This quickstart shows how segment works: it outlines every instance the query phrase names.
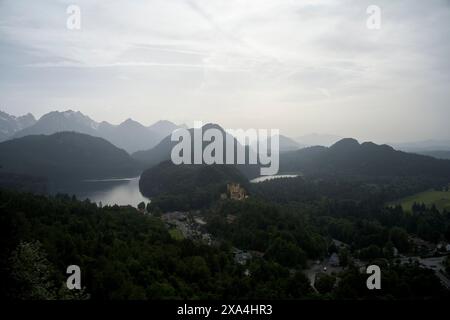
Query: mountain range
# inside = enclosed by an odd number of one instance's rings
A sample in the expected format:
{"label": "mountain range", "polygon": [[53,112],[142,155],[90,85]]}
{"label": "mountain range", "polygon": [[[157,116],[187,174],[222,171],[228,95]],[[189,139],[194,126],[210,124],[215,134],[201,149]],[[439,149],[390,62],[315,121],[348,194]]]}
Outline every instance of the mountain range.
{"label": "mountain range", "polygon": [[337,142],[330,147],[317,146],[302,149],[283,154],[280,160],[280,172],[301,172],[305,174],[318,174],[335,175],[358,176],[376,176],[380,177],[385,176],[426,176],[436,178],[450,179],[450,161],[437,159],[429,156],[408,153],[396,150],[390,146],[386,145],[379,145],[369,142],[359,143],[356,139],[346,138]]}
{"label": "mountain range", "polygon": [[[101,176],[106,177],[121,175],[129,169],[129,174],[137,174],[136,168],[150,168],[170,158],[172,149],[178,142],[171,141],[170,133],[186,125],[178,126],[169,121],[159,121],[147,127],[130,118],[117,126],[106,122],[97,122],[80,112],[68,110],[63,112],[54,111],[46,114],[37,121],[31,113],[17,118],[0,111],[0,138],[7,141],[0,143],[0,165],[3,171],[23,174],[53,176],[73,176],[77,173],[86,178]],[[380,176],[429,176],[446,178],[450,177],[450,161],[444,160],[450,158],[449,152],[444,149],[436,149],[417,151],[413,148],[438,147],[445,148],[446,141],[419,143],[413,143],[402,146],[410,148],[414,153],[399,151],[387,145],[378,145],[371,142],[360,143],[352,138],[341,139],[330,146],[306,146],[315,142],[325,145],[338,138],[336,135],[305,135],[301,140],[304,144],[280,134],[280,172],[301,172],[305,174],[314,173]],[[259,165],[241,165],[237,167],[250,179],[259,175]],[[217,124],[206,124],[203,129],[214,128],[222,132],[225,136],[230,135]],[[253,151],[246,146],[247,157]],[[210,143],[203,142],[203,149]],[[94,166],[90,166],[89,161],[93,161]],[[195,129],[189,129],[192,135]],[[239,145],[234,136],[235,145]],[[100,167],[103,162],[106,168]]]}
{"label": "mountain range", "polygon": [[4,112],[0,111],[0,142],[4,141],[11,137],[18,132],[22,130],[35,124],[36,120],[34,116],[29,113],[23,116],[16,117],[8,114]]}
{"label": "mountain range", "polygon": [[[47,178],[51,180],[78,179],[93,179],[137,176],[146,168],[151,168],[169,159],[174,145],[178,143],[171,141],[171,137],[167,136],[153,148],[145,151],[135,152],[130,156],[126,151],[115,146],[105,139],[75,132],[59,132],[51,135],[32,135],[13,139],[0,143],[0,173],[22,174]],[[280,153],[280,173],[299,172],[305,175],[361,176],[384,177],[430,177],[434,179],[450,180],[450,161],[396,150],[388,145],[378,145],[371,142],[359,143],[356,139],[345,138],[328,147],[316,146]],[[260,165],[236,165],[236,168],[248,178],[253,178],[259,175]],[[228,134],[217,124],[206,124],[203,129],[215,128],[223,133]],[[138,127],[140,125],[128,120],[122,127],[129,128]],[[235,161],[238,141],[233,137],[235,145]],[[246,146],[246,159],[252,151]],[[198,129],[189,129],[191,135]],[[204,149],[210,142],[203,142]]]}
{"label": "mountain range", "polygon": [[31,114],[17,118],[9,115],[4,112],[0,113],[0,141],[22,137],[30,135],[39,135],[43,134],[48,135],[65,131],[71,131],[90,135],[103,138],[111,142],[116,146],[125,150],[129,153],[148,149],[154,146],[173,131],[186,125],[178,126],[169,121],[161,120],[147,127],[131,119],[125,121],[118,125],[114,125],[104,121],[99,123],[93,120],[80,112],[70,110],[62,112],[55,111],[45,114],[37,122]]}
{"label": "mountain range", "polygon": [[424,140],[420,141],[401,143],[388,143],[395,148],[402,151],[419,153],[434,151],[450,151],[450,140]]}
{"label": "mountain range", "polygon": [[[99,122],[94,121],[88,116],[76,111],[68,110],[66,111],[53,111],[44,115],[38,120],[30,113],[17,117],[0,111],[0,142],[11,139],[37,134],[52,134],[57,132],[72,131],[104,138],[120,148],[124,149],[129,153],[148,150],[154,147],[177,128],[187,128],[185,124],[178,125],[166,120],[161,120],[149,126],[145,126],[134,120],[128,119],[118,125],[111,124],[105,121]],[[292,151],[312,146],[322,146],[329,147],[343,138],[336,135],[313,133],[294,138],[279,134],[280,152]],[[416,153],[442,156],[442,151],[450,151],[450,140],[426,140],[406,143],[388,143],[397,150]]]}
{"label": "mountain range", "polygon": [[[365,176],[427,176],[439,178],[450,178],[450,161],[437,159],[430,156],[416,154],[399,151],[387,145],[380,145],[370,142],[359,143],[356,139],[346,138],[340,140],[329,147],[321,146],[315,146],[302,148],[297,144],[289,144],[298,150],[285,151],[280,153],[280,173],[298,172],[315,174]],[[166,137],[154,148],[132,154],[133,158],[141,162],[147,167],[152,167],[163,161],[170,159],[170,153],[173,147],[178,142],[171,142],[170,137]],[[247,177],[254,177],[258,171],[259,165],[241,167]],[[210,124],[203,128],[215,127],[222,131],[221,126]],[[280,150],[282,141],[289,141],[280,137]]]}

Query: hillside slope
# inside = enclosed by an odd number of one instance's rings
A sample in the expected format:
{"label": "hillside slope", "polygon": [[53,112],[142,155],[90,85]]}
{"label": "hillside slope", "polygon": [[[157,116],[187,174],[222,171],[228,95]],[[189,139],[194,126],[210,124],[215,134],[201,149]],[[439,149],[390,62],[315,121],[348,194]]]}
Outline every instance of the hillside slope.
{"label": "hillside slope", "polygon": [[142,194],[147,197],[152,199],[152,204],[166,211],[171,210],[185,210],[204,207],[220,198],[220,194],[226,192],[227,183],[238,183],[248,190],[249,182],[241,172],[233,165],[175,165],[170,161],[165,161],[147,170],[141,175],[140,182],[140,189]]}
{"label": "hillside slope", "polygon": [[398,151],[387,145],[377,145],[371,142],[365,142],[361,144],[354,139],[347,138],[339,141],[330,147],[311,147],[284,154],[281,158],[281,171],[285,172],[300,171],[307,174],[350,175],[373,176],[423,176],[446,179],[450,179],[450,161],[446,160],[437,159],[427,156]]}
{"label": "hillside slope", "polygon": [[[169,135],[162,140],[158,145],[151,149],[137,152],[132,154],[133,158],[138,161],[147,168],[150,168],[160,163],[171,159],[171,155],[172,149],[180,142],[176,141],[171,141],[171,136]],[[226,145],[225,140],[229,138],[234,140],[234,153],[235,159],[234,163],[237,163],[237,145],[241,146],[237,140],[226,132],[223,128],[216,124],[207,124],[202,127],[203,132],[209,129],[217,129],[222,133],[224,138],[223,149],[223,156],[224,154],[223,162],[226,163]],[[242,164],[235,166],[249,179],[259,176],[259,165]],[[189,129],[192,141],[191,147],[191,163],[193,163],[193,148],[194,144],[193,140],[194,134],[194,130],[200,130],[198,129]],[[246,159],[248,160],[250,152],[254,152],[247,146],[245,147]],[[211,142],[203,142],[203,150]]]}
{"label": "hillside slope", "polygon": [[44,177],[53,181],[65,179],[90,179],[137,176],[140,172],[139,165],[123,150],[116,147],[104,139],[73,132],[61,132],[49,136],[43,135],[28,136],[0,143],[0,164],[2,172],[18,173]]}

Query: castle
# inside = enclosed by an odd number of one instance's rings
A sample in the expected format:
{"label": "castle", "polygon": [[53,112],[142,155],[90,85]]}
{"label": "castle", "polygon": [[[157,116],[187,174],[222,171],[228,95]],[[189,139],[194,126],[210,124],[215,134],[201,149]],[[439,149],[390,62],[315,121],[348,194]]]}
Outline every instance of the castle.
{"label": "castle", "polygon": [[248,197],[244,188],[241,187],[239,183],[228,183],[227,186],[227,193],[230,199],[235,200],[242,200]]}

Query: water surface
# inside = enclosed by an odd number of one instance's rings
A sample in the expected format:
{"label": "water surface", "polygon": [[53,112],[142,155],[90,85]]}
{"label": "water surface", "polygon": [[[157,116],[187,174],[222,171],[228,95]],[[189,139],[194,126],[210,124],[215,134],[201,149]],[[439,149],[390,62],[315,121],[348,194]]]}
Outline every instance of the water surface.
{"label": "water surface", "polygon": [[278,175],[275,175],[261,176],[257,178],[250,180],[251,183],[257,183],[269,180],[284,178],[294,178],[300,176],[297,174],[282,174]]}
{"label": "water surface", "polygon": [[89,180],[73,182],[58,183],[51,186],[51,194],[64,193],[71,195],[75,195],[78,199],[83,200],[88,199],[99,204],[106,205],[130,205],[136,207],[139,203],[143,201],[147,203],[149,200],[140,193],[139,186],[139,177],[133,177],[135,178],[117,179],[93,180]]}

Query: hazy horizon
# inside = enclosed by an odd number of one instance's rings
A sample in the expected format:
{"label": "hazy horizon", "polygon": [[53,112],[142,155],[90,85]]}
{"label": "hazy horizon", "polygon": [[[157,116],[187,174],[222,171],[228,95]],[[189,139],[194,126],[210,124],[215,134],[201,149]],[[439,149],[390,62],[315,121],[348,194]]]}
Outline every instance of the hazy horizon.
{"label": "hazy horizon", "polygon": [[[428,139],[416,140],[394,141],[378,141],[374,139],[365,139],[355,136],[340,136],[331,132],[311,132],[298,136],[290,136],[281,131],[280,130],[280,135],[285,136],[294,140],[301,143],[301,138],[313,138],[316,136],[319,140],[321,136],[323,139],[328,137],[331,142],[332,138],[336,138],[336,141],[347,138],[352,138],[358,140],[359,143],[368,142],[373,142],[379,144],[392,144],[392,145],[413,143],[428,142],[436,141],[437,142],[446,142],[450,141],[450,140],[446,139]],[[189,128],[195,127],[189,123],[176,123],[168,119],[159,119],[152,122],[139,121],[139,120],[130,117],[124,119],[121,121],[113,123],[113,122],[106,121],[107,122],[113,125],[119,125],[131,119],[132,120],[138,122],[142,125],[149,127],[155,124],[160,121],[168,121],[176,125],[181,126],[185,125]],[[52,110],[48,112],[59,112],[61,113],[70,111],[75,112],[79,112],[79,110],[67,109],[63,110]],[[98,123],[105,121],[105,120],[92,118],[89,114],[81,113],[85,116]],[[9,115],[17,117],[23,116],[29,113],[21,114],[12,114],[8,113]],[[37,116],[34,114],[30,113],[38,120],[47,113]],[[229,128],[221,125],[221,123],[215,123],[219,125],[225,129],[235,129],[232,127]],[[204,125],[215,122],[206,121],[201,123]],[[4,110],[0,109],[0,112],[5,112]],[[243,129],[251,129],[247,127]]]}
{"label": "hazy horizon", "polygon": [[[345,0],[340,1],[244,0],[226,0],[128,1],[126,7],[117,2],[47,0],[37,2],[2,0],[0,6],[0,109],[12,115],[20,115],[30,112],[38,118],[49,111],[77,110],[97,121],[106,121],[117,124],[131,118],[145,125],[164,120],[191,125],[195,121],[218,123],[225,128],[279,128],[282,134],[293,138],[312,133],[329,134],[380,143],[430,140],[450,140],[448,121],[450,117],[450,46],[447,40],[450,27],[450,3],[444,0],[430,1],[367,1]],[[81,10],[81,30],[69,30],[66,26],[67,6],[77,4]],[[367,7],[372,4],[381,7],[381,29],[373,30],[366,28]]]}

